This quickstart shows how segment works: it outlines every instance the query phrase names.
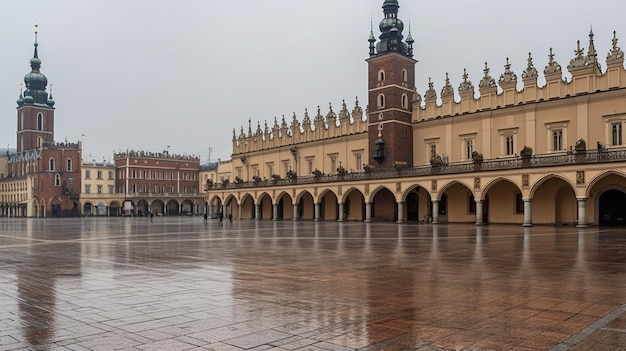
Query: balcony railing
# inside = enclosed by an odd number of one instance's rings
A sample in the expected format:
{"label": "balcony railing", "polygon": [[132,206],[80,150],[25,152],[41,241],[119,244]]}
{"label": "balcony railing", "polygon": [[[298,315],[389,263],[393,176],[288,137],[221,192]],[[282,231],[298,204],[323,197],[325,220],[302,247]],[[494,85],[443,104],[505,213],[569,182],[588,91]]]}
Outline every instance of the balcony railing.
{"label": "balcony railing", "polygon": [[602,150],[572,151],[558,153],[544,154],[523,158],[519,156],[515,157],[485,160],[481,162],[475,162],[469,161],[437,165],[427,165],[404,168],[374,169],[367,172],[362,171],[317,176],[303,176],[292,179],[268,179],[253,181],[219,183],[205,184],[204,191],[223,189],[251,188],[262,187],[295,185],[319,183],[325,183],[368,180],[427,176],[435,174],[455,174],[475,172],[485,172],[518,169],[606,163],[626,161],[626,149],[600,149]]}

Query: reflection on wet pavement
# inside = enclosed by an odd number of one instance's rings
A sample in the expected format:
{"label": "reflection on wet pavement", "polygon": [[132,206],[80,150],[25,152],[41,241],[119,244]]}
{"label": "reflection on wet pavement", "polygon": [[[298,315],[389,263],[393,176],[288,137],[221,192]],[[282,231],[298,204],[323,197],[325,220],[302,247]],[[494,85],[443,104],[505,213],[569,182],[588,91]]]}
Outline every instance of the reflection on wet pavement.
{"label": "reflection on wet pavement", "polygon": [[598,228],[440,225],[343,222],[239,221],[218,228],[217,223],[204,224],[202,218],[155,218],[153,223],[143,218],[27,219],[0,219],[0,350],[361,350],[626,350],[626,230]]}

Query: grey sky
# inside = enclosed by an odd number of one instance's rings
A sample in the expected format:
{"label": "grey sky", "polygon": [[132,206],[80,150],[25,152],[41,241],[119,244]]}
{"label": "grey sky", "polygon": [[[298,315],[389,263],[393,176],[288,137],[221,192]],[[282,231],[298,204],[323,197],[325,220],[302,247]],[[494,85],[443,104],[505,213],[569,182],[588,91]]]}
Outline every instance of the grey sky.
{"label": "grey sky", "polygon": [[[0,100],[3,122],[0,131],[0,145],[15,146],[16,100],[33,51],[33,23],[39,22],[39,55],[42,61],[42,71],[53,85],[53,94],[56,101],[56,141],[78,141],[84,133],[84,159],[109,160],[113,151],[127,148],[160,151],[170,146],[170,152],[199,155],[205,163],[212,147],[211,161],[230,158],[232,128],[247,128],[248,120],[273,123],[273,117],[290,116],[295,112],[301,121],[306,107],[313,115],[319,105],[325,115],[331,102],[337,112],[344,98],[351,111],[357,95],[362,107],[366,106],[368,41],[371,17],[376,37],[384,0],[182,0],[178,1],[82,0],[7,0],[0,3],[0,49],[2,53]],[[598,0],[590,4],[572,0],[482,1],[443,0],[433,1],[401,0],[399,16],[405,23],[405,37],[410,23],[417,63],[416,83],[421,95],[427,89],[428,77],[432,77],[436,90],[440,93],[447,71],[456,92],[465,67],[475,87],[483,75],[484,61],[488,62],[493,77],[497,80],[508,57],[518,78],[525,68],[528,53],[532,52],[535,66],[542,73],[550,46],[564,70],[574,54],[577,39],[587,51],[589,28],[593,26],[596,48],[603,67],[615,29],[622,47],[626,48],[626,23],[623,19],[626,3],[621,0]]]}

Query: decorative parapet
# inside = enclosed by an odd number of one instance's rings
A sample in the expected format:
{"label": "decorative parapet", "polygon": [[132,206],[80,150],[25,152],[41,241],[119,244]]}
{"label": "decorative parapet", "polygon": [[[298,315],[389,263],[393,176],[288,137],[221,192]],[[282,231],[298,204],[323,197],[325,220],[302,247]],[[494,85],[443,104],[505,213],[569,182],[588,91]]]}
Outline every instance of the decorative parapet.
{"label": "decorative parapet", "polygon": [[43,148],[54,149],[78,149],[79,145],[78,143],[64,142],[45,141],[41,144]]}
{"label": "decorative parapet", "polygon": [[246,134],[242,125],[238,137],[233,129],[233,149],[232,155],[277,148],[287,145],[293,145],[354,134],[367,133],[368,127],[367,115],[360,106],[357,98],[353,109],[350,113],[344,100],[341,110],[337,116],[330,104],[328,113],[324,116],[318,106],[317,112],[312,121],[307,110],[305,109],[304,117],[300,123],[295,112],[294,112],[289,126],[283,115],[280,125],[277,118],[274,118],[273,128],[269,127],[267,121],[263,122],[265,127],[262,131],[260,122],[257,122],[256,132],[252,131],[250,119]]}
{"label": "decorative parapet", "polygon": [[[429,77],[428,88],[425,92],[423,102],[418,91],[414,92],[413,115],[413,121],[418,122],[448,116],[453,116],[500,108],[507,106],[514,106],[532,103],[540,101],[587,94],[619,88],[626,88],[626,71],[624,67],[624,53],[617,44],[618,40],[614,31],[611,49],[607,56],[606,63],[606,70],[602,72],[593,40],[594,36],[590,31],[589,38],[589,45],[586,54],[578,41],[574,57],[568,65],[568,70],[571,75],[571,80],[564,79],[561,65],[556,61],[552,48],[549,49],[548,62],[543,71],[546,83],[542,86],[538,86],[538,71],[534,65],[532,56],[529,52],[526,70],[521,74],[523,84],[518,84],[517,76],[510,68],[508,57],[506,62],[504,71],[497,83],[491,75],[487,63],[485,63],[484,74],[479,83],[479,94],[474,94],[474,89],[465,70],[463,76],[463,80],[458,89],[458,96],[452,97],[447,75],[445,85],[439,100],[432,81]],[[520,85],[521,89],[517,90]]]}
{"label": "decorative parapet", "polygon": [[165,159],[185,161],[191,161],[200,162],[200,156],[171,154],[167,151],[159,152],[151,152],[141,151],[129,150],[127,151],[113,152],[114,160],[132,157],[141,158],[146,158]]}

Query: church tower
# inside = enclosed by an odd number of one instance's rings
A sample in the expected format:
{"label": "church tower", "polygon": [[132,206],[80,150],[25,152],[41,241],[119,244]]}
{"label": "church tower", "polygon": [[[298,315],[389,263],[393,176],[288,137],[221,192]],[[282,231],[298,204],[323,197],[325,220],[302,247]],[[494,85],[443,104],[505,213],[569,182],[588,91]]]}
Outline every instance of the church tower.
{"label": "church tower", "polygon": [[378,43],[371,28],[369,40],[369,57],[366,61],[368,65],[368,118],[369,124],[368,129],[370,153],[370,165],[379,168],[389,168],[398,162],[412,167],[413,157],[412,108],[411,103],[415,88],[415,65],[417,61],[413,59],[413,40],[410,33],[410,28],[406,41],[403,36],[404,24],[398,17],[399,4],[397,0],[384,0],[383,7],[384,17],[378,26],[381,32]]}
{"label": "church tower", "polygon": [[41,62],[38,56],[37,25],[35,25],[34,55],[30,61],[31,71],[25,75],[24,82],[26,89],[23,93],[21,90],[17,102],[17,151],[20,152],[28,150],[40,148],[46,142],[54,142],[54,101],[50,92],[50,96],[46,90],[48,83],[47,77],[40,72]]}

